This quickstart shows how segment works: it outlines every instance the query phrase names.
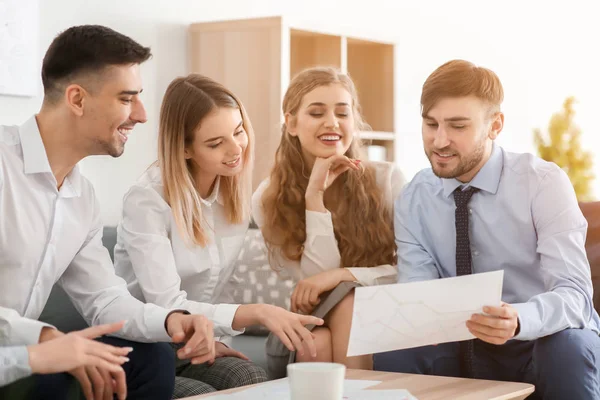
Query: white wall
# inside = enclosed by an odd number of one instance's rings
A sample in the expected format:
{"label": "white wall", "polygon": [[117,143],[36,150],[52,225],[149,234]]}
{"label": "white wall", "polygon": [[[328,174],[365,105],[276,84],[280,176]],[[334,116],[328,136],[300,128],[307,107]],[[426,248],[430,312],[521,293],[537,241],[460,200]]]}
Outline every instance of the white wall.
{"label": "white wall", "polygon": [[[444,0],[406,1],[369,0],[353,4],[347,1],[323,0],[221,0],[215,1],[193,0],[87,0],[40,0],[41,6],[39,55],[40,59],[55,35],[72,25],[97,23],[109,26],[152,48],[154,57],[142,67],[145,88],[143,98],[149,114],[149,123],[136,128],[127,145],[126,153],[118,159],[91,157],[82,162],[83,172],[94,184],[103,209],[104,223],[116,224],[119,219],[123,194],[140,173],[155,159],[157,119],[162,94],[173,77],[186,74],[187,25],[193,22],[284,14],[304,26],[325,26],[366,36],[378,37],[397,42],[397,114],[403,135],[398,150],[398,158],[408,177],[428,165],[421,148],[419,106],[420,88],[427,75],[440,64],[452,58],[464,58],[491,68],[499,74],[505,88],[506,128],[498,142],[507,148],[516,151],[533,151],[531,128],[545,126],[552,112],[559,109],[565,97],[572,94],[579,98],[578,121],[584,132],[584,145],[593,150],[599,149],[600,142],[596,133],[595,112],[600,109],[600,62],[597,50],[600,27],[594,20],[595,11],[589,8],[590,2],[565,1],[562,5],[550,6],[540,1],[506,1],[499,3],[465,0],[448,2]],[[20,124],[39,109],[41,98],[0,97],[0,124]],[[596,156],[596,175],[600,178],[600,157]],[[595,193],[600,197],[600,179]]]}

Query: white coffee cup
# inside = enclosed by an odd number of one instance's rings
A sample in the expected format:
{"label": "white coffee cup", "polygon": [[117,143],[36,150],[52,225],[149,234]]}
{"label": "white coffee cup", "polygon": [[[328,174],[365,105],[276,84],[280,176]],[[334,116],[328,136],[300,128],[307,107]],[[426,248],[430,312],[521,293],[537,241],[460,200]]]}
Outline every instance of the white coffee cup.
{"label": "white coffee cup", "polygon": [[343,390],[346,367],[342,364],[335,363],[315,362],[302,362],[302,363],[287,364],[287,370],[290,386],[291,400],[341,400],[343,396]]}

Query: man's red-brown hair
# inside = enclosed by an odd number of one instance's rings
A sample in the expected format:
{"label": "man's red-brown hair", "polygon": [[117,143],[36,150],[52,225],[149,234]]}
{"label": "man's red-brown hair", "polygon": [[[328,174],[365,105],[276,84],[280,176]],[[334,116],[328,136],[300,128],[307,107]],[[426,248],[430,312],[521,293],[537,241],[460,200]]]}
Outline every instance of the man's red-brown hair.
{"label": "man's red-brown hair", "polygon": [[464,60],[452,60],[440,66],[428,77],[423,86],[421,98],[422,116],[426,116],[433,106],[442,98],[454,98],[459,97],[474,96],[489,104],[492,112],[498,112],[504,97],[503,87],[497,75],[492,71],[486,68],[479,67],[472,63]]}

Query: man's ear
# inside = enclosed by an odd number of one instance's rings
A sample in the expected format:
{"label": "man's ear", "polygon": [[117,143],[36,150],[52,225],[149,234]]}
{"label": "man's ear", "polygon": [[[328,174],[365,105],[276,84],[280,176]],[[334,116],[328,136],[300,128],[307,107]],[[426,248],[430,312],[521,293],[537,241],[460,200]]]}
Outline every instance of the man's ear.
{"label": "man's ear", "polygon": [[88,94],[85,89],[81,86],[77,84],[70,84],[65,90],[65,101],[70,110],[77,116],[83,116],[84,110],[85,105]]}
{"label": "man's ear", "polygon": [[285,116],[285,123],[287,131],[291,136],[297,136],[296,129],[296,117],[290,114],[291,113],[286,113]]}
{"label": "man's ear", "polygon": [[501,132],[503,128],[504,124],[504,114],[501,112],[496,112],[492,117],[492,119],[488,136],[491,140],[495,140]]}

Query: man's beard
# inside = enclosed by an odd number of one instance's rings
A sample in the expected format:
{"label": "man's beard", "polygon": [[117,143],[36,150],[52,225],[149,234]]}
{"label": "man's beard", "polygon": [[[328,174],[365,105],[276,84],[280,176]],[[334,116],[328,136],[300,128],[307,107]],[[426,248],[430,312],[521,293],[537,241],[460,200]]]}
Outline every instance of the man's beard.
{"label": "man's beard", "polygon": [[114,158],[120,157],[124,151],[124,144],[119,141],[117,144],[114,140],[113,142],[104,141],[97,139],[94,144],[93,149],[94,149],[92,154],[99,155],[109,155]]}
{"label": "man's beard", "polygon": [[[449,171],[442,168],[438,168],[432,160],[432,156],[433,150],[428,156],[433,171],[436,176],[447,179],[460,177],[468,173],[480,163],[484,156],[485,152],[485,141],[482,140],[477,148],[467,156],[463,158],[460,154],[455,153],[459,160],[458,165],[453,169]],[[435,152],[439,153],[450,153],[452,152],[450,148],[446,148]]]}

